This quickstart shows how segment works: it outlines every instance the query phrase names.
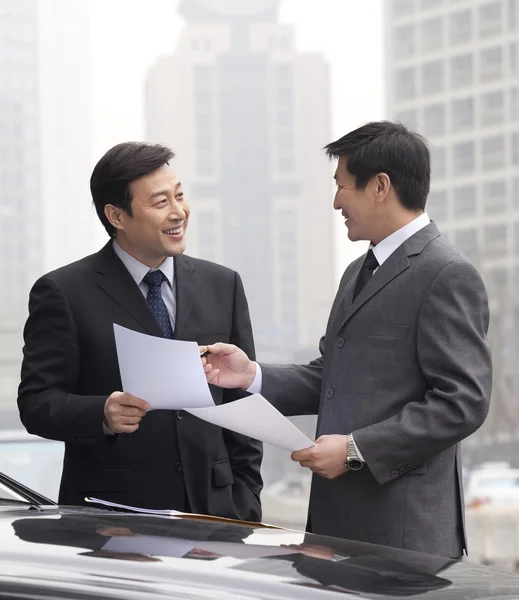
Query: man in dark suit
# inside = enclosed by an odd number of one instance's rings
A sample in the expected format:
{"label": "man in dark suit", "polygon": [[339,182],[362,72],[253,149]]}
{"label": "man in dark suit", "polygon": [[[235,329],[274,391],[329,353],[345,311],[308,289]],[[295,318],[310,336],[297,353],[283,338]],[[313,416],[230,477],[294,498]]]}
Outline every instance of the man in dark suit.
{"label": "man in dark suit", "polygon": [[308,365],[258,366],[241,351],[226,344],[210,346],[211,354],[205,366],[208,380],[224,387],[241,387],[262,394],[285,415],[318,414],[316,446],[293,454],[293,459],[314,472],[309,509],[309,525],[314,532],[454,557],[460,556],[466,548],[463,506],[460,442],[484,423],[489,406],[492,376],[491,359],[487,336],[489,313],[485,287],[475,267],[443,237],[424,211],[430,183],[430,154],[424,139],[399,124],[383,122],[367,124],[326,147],[329,155],[339,159],[335,177],[337,189],[333,207],[343,213],[350,240],[370,240],[369,253],[351,263],[343,275],[320,346],[321,356]]}
{"label": "man in dark suit", "polygon": [[[108,151],[95,167],[90,183],[96,211],[111,238],[102,251],[41,277],[31,290],[18,403],[21,419],[30,433],[66,442],[59,503],[82,504],[86,495],[140,507],[196,512],[254,521],[261,519],[260,494],[262,483],[260,473],[261,443],[200,420],[183,411],[148,410],[145,400],[122,393],[113,330],[113,323],[144,333],[206,344],[223,338],[253,355],[254,345],[247,303],[239,274],[219,265],[183,255],[190,210],[180,182],[168,163],[175,154],[163,146],[124,142]],[[240,398],[240,392],[211,389],[216,404]]]}

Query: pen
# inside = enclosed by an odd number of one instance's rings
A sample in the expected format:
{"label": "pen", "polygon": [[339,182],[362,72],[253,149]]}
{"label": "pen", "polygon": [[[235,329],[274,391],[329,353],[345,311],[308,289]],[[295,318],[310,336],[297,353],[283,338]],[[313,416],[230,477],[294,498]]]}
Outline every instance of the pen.
{"label": "pen", "polygon": [[211,351],[207,350],[205,351],[204,352],[200,354],[200,358],[203,358],[209,355]]}

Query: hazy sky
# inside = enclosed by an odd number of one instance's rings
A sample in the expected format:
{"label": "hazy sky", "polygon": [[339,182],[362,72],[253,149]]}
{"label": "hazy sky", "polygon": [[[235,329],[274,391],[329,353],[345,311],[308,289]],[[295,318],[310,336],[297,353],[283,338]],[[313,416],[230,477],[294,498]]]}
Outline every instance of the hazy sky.
{"label": "hazy sky", "polygon": [[[144,138],[143,104],[145,75],[148,68],[160,55],[174,52],[178,35],[185,23],[177,13],[178,0],[92,0],[92,22],[94,126],[94,156],[99,157],[106,149],[123,140]],[[366,121],[384,118],[383,77],[382,0],[282,0],[281,21],[295,25],[297,49],[304,51],[323,52],[331,66],[332,80],[332,139],[338,137]],[[352,247],[347,241],[345,228],[338,215],[337,220],[337,275],[341,272],[353,255],[360,254],[364,248],[363,244]],[[105,235],[100,231],[100,241],[105,242]]]}

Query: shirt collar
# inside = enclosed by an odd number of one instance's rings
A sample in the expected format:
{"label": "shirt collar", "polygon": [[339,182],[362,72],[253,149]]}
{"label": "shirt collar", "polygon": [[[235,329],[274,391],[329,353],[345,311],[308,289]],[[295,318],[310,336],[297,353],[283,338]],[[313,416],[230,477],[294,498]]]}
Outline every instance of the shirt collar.
{"label": "shirt collar", "polygon": [[379,265],[381,265],[390,257],[392,253],[408,239],[420,230],[425,227],[430,223],[430,219],[426,211],[408,224],[394,232],[376,245],[370,244],[371,250],[372,248]]}
{"label": "shirt collar", "polygon": [[113,249],[125,266],[136,283],[140,285],[146,274],[150,271],[160,270],[166,277],[171,288],[173,288],[174,276],[174,259],[171,257],[167,257],[157,269],[151,269],[146,265],[136,259],[122,249],[114,238],[113,245]]}

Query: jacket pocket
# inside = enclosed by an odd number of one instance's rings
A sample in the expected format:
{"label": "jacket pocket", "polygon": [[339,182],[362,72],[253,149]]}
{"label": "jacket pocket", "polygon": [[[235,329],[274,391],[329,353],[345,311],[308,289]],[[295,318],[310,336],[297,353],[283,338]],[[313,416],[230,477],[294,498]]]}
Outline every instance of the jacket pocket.
{"label": "jacket pocket", "polygon": [[228,486],[233,484],[234,478],[230,464],[228,460],[224,459],[214,463],[213,468],[213,482],[214,486],[219,488]]}

